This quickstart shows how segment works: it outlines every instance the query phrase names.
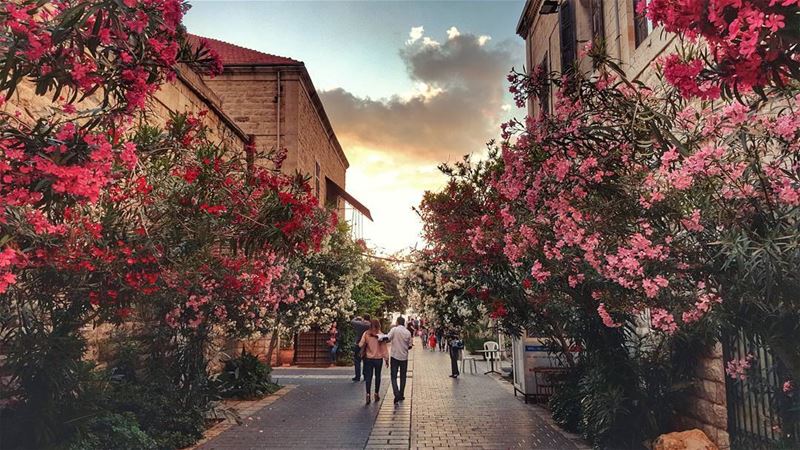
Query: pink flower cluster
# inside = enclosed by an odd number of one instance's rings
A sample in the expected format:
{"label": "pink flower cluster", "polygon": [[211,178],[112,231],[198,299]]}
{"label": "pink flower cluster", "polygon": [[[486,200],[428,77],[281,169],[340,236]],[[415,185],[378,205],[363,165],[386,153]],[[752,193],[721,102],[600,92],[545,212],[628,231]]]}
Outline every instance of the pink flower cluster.
{"label": "pink flower cluster", "polygon": [[687,311],[682,314],[682,318],[685,323],[691,323],[699,321],[703,316],[709,312],[713,304],[717,304],[722,302],[722,299],[716,294],[707,290],[705,282],[698,282],[698,288],[700,293],[693,310]]}
{"label": "pink flower cluster", "polygon": [[651,318],[651,326],[656,329],[660,330],[670,335],[677,331],[678,327],[672,314],[665,310],[660,308],[654,308],[650,310]]}
{"label": "pink flower cluster", "polygon": [[721,86],[736,87],[741,93],[753,87],[761,87],[769,83],[782,84],[783,71],[788,68],[793,71],[797,66],[798,46],[791,40],[783,37],[786,25],[796,18],[800,7],[799,0],[740,1],[720,0],[705,2],[690,0],[651,0],[647,3],[646,14],[657,25],[663,25],[666,31],[681,34],[692,41],[701,36],[715,65],[706,69],[698,59],[681,63],[674,54],[665,61],[665,75],[687,96],[703,98],[715,98]]}
{"label": "pink flower cluster", "polygon": [[750,369],[755,358],[752,354],[748,354],[746,357],[729,361],[726,365],[726,372],[732,379],[743,381],[747,379],[747,371]]}
{"label": "pink flower cluster", "polygon": [[603,323],[606,327],[615,328],[623,325],[614,321],[611,317],[606,308],[604,303],[600,303],[597,309],[598,314],[600,317]]}

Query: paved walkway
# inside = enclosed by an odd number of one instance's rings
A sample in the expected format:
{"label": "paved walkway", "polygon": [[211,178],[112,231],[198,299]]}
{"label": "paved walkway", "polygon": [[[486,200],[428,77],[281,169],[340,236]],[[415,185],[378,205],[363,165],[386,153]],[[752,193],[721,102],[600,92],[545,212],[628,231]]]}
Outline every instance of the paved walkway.
{"label": "paved walkway", "polygon": [[546,412],[532,405],[528,405],[514,397],[510,384],[482,373],[488,370],[483,362],[479,362],[477,374],[466,373],[455,379],[449,378],[450,362],[448,353],[419,350],[416,354],[410,448],[474,448],[497,449],[523,448],[528,449],[575,449],[580,448],[546,420]]}
{"label": "paved walkway", "polygon": [[[369,437],[381,404],[365,405],[364,383],[351,382],[352,368],[313,369],[287,369],[275,368],[273,376],[275,381],[283,385],[292,384],[298,386],[281,398],[254,415],[241,426],[234,426],[199,448],[205,450],[290,449],[362,449]],[[384,375],[381,385],[382,397],[386,395],[389,384],[388,375]]]}
{"label": "paved walkway", "polygon": [[464,374],[456,380],[449,378],[449,358],[446,353],[424,351],[417,345],[413,351],[409,365],[409,382],[406,388],[406,401],[395,406],[389,386],[388,370],[384,369],[381,387],[383,402],[364,406],[364,384],[351,382],[352,368],[312,369],[275,369],[274,376],[280,384],[297,386],[252,415],[242,426],[234,426],[199,447],[204,450],[273,449],[341,449],[386,448],[421,449],[425,448],[548,449],[554,450],[587,448],[560,431],[550,422],[546,411],[515,398],[508,383],[483,374],[486,368],[479,362],[477,374]]}

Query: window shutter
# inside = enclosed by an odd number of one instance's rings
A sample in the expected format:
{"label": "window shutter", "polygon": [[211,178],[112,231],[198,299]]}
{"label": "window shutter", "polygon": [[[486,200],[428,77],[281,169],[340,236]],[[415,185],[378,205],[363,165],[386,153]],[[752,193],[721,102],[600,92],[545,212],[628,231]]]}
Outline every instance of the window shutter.
{"label": "window shutter", "polygon": [[648,35],[650,30],[649,29],[648,20],[645,15],[637,13],[639,3],[640,4],[645,0],[633,0],[634,14],[635,43],[637,47],[643,42]]}
{"label": "window shutter", "polygon": [[566,73],[573,70],[574,62],[577,57],[576,48],[575,17],[573,8],[570,0],[566,0],[561,5],[559,9],[560,40],[561,42],[561,72]]}
{"label": "window shutter", "polygon": [[[539,100],[540,113],[543,117],[549,114],[550,87],[549,81],[542,89],[539,94]],[[548,55],[546,52],[542,61],[539,66],[545,76],[549,78],[549,72]]]}
{"label": "window shutter", "polygon": [[592,29],[593,44],[596,45],[603,41],[605,37],[604,22],[603,0],[591,0]]}

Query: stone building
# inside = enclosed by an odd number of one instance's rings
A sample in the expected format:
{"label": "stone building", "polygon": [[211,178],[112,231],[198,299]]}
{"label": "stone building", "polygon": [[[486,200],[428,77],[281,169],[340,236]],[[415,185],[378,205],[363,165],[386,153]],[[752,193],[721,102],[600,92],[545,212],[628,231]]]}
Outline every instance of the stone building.
{"label": "stone building", "polygon": [[223,65],[223,73],[213,78],[205,77],[203,81],[219,99],[222,108],[245,133],[253,136],[256,147],[263,151],[287,149],[287,159],[282,169],[289,172],[299,171],[310,176],[312,187],[321,204],[336,206],[343,218],[345,203],[371,220],[370,211],[345,190],[346,174],[349,162],[337,138],[304,63],[290,58],[267,54],[218,40],[191,35],[191,39],[198,43],[202,41],[218,55]]}
{"label": "stone building", "polygon": [[[589,42],[604,42],[606,54],[617,61],[628,77],[646,82],[652,76],[651,63],[657,58],[670,52],[678,43],[677,36],[653,27],[651,22],[635,12],[641,0],[527,0],[518,23],[516,33],[526,41],[526,68],[542,67],[546,72],[575,68],[587,74],[592,71],[592,62],[586,58],[580,59],[580,50]],[[675,429],[700,428],[722,449],[730,448],[726,394],[726,383],[721,345],[716,345],[698,363],[695,382],[686,408],[675,419]],[[553,89],[528,102],[528,114],[533,115],[552,111],[554,98]]]}
{"label": "stone building", "polygon": [[[647,80],[650,63],[670,50],[676,43],[676,36],[653,28],[652,23],[635,12],[637,5],[643,0],[527,0],[517,27],[517,34],[526,40],[526,68],[542,67],[547,70],[560,72],[577,60],[581,48],[589,42],[603,42],[608,55],[619,62],[630,78]],[[538,112],[541,104],[548,108],[552,107],[553,91],[547,97],[529,104],[530,112]],[[581,71],[591,71],[591,62],[583,59],[579,64]]]}
{"label": "stone building", "polygon": [[[291,173],[299,171],[310,177],[311,186],[321,206],[337,207],[340,219],[344,219],[346,208],[350,213],[348,219],[364,217],[372,221],[370,211],[354,197],[345,191],[348,160],[337,138],[304,64],[293,59],[259,52],[217,40],[190,36],[195,44],[202,40],[220,56],[224,69],[222,74],[214,78],[204,77],[183,65],[176,67],[177,78],[162,85],[148,106],[148,121],[155,125],[164,125],[172,113],[207,113],[202,119],[209,129],[213,140],[225,144],[230,151],[243,152],[248,143],[254,143],[259,150],[287,149],[287,157],[282,170]],[[21,118],[32,123],[58,106],[48,97],[34,95],[34,86],[23,82],[11,100],[0,108],[9,111],[18,111]],[[270,335],[256,340],[233,340],[221,344],[229,354],[235,354],[244,344],[251,353],[265,355]],[[112,327],[105,326],[86,330],[90,343],[89,358],[103,361],[103,343]],[[315,341],[312,353],[328,356],[327,347]],[[96,100],[91,97],[84,101],[89,105]]]}
{"label": "stone building", "polygon": [[[190,39],[197,43],[202,42],[218,55],[223,65],[223,73],[215,77],[204,77],[203,82],[218,98],[222,109],[237,126],[250,136],[257,149],[264,151],[283,149],[287,150],[287,158],[282,169],[287,172],[299,171],[311,177],[311,186],[321,205],[335,207],[341,220],[345,218],[345,209],[350,210],[349,219],[358,221],[363,217],[372,220],[369,210],[345,190],[348,160],[338,140],[304,63],[290,58],[263,53],[218,40],[190,35]],[[305,365],[328,365],[330,361],[327,333],[314,330],[297,335],[294,362]],[[253,347],[256,352],[266,348],[266,340],[259,340]],[[358,223],[350,225],[358,231]]]}

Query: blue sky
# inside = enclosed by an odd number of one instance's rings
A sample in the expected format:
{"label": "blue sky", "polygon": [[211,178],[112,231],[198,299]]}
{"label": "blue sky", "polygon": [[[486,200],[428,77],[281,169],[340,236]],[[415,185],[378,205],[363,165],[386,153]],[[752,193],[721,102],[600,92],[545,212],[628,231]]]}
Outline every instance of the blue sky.
{"label": "blue sky", "polygon": [[478,35],[490,35],[495,42],[506,39],[518,41],[514,30],[525,0],[461,1],[194,1],[185,22],[191,32],[274,54],[304,61],[318,90],[342,87],[357,95],[379,98],[407,92],[414,88],[397,53],[409,36],[410,27],[423,26],[428,36],[442,40],[446,38],[446,30],[453,26],[460,30]]}
{"label": "blue sky", "polygon": [[511,66],[521,69],[524,59],[524,42],[514,32],[525,0],[443,1],[194,1],[184,21],[190,32],[266,52],[304,61],[350,162],[346,189],[371,209],[376,222],[364,225],[364,236],[373,247],[385,253],[425,244],[418,238],[421,225],[411,208],[419,203],[425,190],[438,190],[446,179],[435,169],[438,163],[460,159],[463,154],[483,152],[487,141],[498,136],[498,124],[512,116],[521,117],[523,112],[513,107],[504,78]]}

